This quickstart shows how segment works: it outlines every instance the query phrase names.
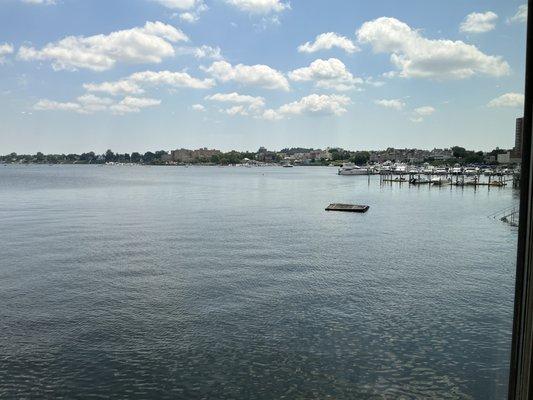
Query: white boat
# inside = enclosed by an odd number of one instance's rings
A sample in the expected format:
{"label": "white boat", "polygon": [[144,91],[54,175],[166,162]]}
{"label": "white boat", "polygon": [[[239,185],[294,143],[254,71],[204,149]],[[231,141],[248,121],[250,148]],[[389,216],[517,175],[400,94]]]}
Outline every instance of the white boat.
{"label": "white boat", "polygon": [[435,168],[435,170],[433,172],[434,174],[439,175],[447,175],[448,173],[447,169],[446,168],[438,167],[439,168]]}
{"label": "white boat", "polygon": [[451,171],[451,174],[454,175],[458,175],[462,174],[462,168],[459,166],[454,166]]}
{"label": "white boat", "polygon": [[407,173],[407,165],[403,164],[398,164],[394,166],[394,172],[397,174],[403,174]]}
{"label": "white boat", "polygon": [[345,163],[339,168],[338,173],[340,175],[368,175],[370,171],[366,168],[358,166],[352,163]]}
{"label": "white boat", "polygon": [[464,174],[467,175],[477,175],[479,172],[479,168],[475,167],[466,167],[464,171]]}

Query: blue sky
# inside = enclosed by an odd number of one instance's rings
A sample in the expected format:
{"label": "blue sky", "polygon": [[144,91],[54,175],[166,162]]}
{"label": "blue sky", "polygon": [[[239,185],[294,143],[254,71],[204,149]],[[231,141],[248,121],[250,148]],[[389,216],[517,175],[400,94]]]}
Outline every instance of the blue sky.
{"label": "blue sky", "polygon": [[373,1],[331,0],[58,0],[0,0],[0,153],[104,151],[108,148],[122,152],[201,147],[256,150],[260,145],[273,149],[296,146],[317,147],[338,146],[351,149],[377,149],[389,147],[431,148],[458,145],[482,150],[513,147],[514,119],[522,114],[525,53],[525,7],[523,1],[497,1],[455,0],[450,2],[378,0]]}

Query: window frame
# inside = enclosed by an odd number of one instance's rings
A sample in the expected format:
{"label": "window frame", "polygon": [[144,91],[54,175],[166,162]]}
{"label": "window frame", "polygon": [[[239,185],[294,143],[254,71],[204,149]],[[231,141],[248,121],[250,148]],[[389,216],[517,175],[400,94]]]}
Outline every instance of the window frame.
{"label": "window frame", "polygon": [[533,28],[530,23],[533,17],[533,0],[528,0],[528,13],[526,53],[524,119],[522,145],[522,162],[521,166],[519,226],[517,250],[517,259],[515,289],[513,330],[508,391],[508,399],[513,400],[533,399],[533,267],[533,200],[532,129],[533,107]]}

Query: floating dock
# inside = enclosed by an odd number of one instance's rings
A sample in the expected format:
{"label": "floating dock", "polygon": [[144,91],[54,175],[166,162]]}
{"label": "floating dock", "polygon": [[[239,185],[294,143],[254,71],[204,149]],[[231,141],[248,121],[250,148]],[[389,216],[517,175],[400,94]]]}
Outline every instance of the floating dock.
{"label": "floating dock", "polygon": [[354,212],[363,213],[367,211],[368,211],[369,207],[368,205],[360,205],[346,204],[332,203],[324,210],[329,211],[333,211]]}

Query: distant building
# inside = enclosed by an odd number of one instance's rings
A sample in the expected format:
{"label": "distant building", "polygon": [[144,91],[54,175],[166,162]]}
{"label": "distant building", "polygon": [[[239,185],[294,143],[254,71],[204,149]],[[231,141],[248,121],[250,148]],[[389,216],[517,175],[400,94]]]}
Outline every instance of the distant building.
{"label": "distant building", "polygon": [[516,118],[515,133],[515,145],[513,150],[517,156],[521,156],[522,149],[523,131],[523,117],[519,118]]}
{"label": "distant building", "polygon": [[506,152],[506,153],[497,154],[497,160],[498,164],[509,164],[510,162],[510,152]]}
{"label": "distant building", "polygon": [[195,150],[190,150],[181,148],[183,149],[178,149],[171,152],[172,161],[182,163],[194,162],[199,161],[209,161],[213,155],[223,154],[219,150],[203,148]]}
{"label": "distant building", "polygon": [[277,153],[270,151],[269,151],[263,147],[261,147],[257,153],[256,156],[256,160],[261,162],[265,162],[269,163],[274,162],[277,160]]}
{"label": "distant building", "polygon": [[520,164],[521,160],[521,158],[516,156],[516,154],[512,151],[507,151],[507,152],[500,154],[497,155],[497,162],[500,164]]}
{"label": "distant building", "polygon": [[173,161],[172,158],[172,154],[165,154],[161,155],[161,158],[160,158],[162,162],[169,162]]}
{"label": "distant building", "polygon": [[453,151],[450,149],[433,149],[430,153],[430,157],[431,157],[435,160],[446,160],[452,158],[453,158]]}

